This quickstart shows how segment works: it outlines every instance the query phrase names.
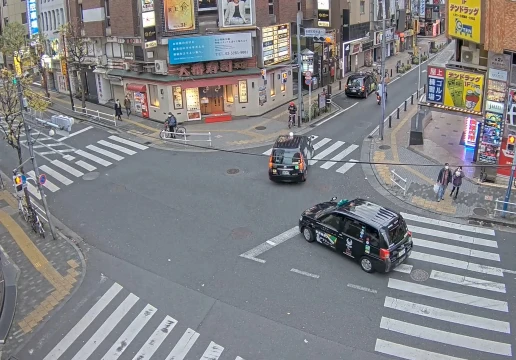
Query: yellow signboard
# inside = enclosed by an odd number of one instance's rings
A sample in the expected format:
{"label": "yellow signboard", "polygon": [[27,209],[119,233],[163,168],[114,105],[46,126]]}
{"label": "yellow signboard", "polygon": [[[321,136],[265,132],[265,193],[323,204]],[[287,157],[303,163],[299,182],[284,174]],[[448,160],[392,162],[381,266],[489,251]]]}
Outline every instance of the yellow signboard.
{"label": "yellow signboard", "polygon": [[468,40],[477,43],[481,43],[481,0],[448,0],[448,36],[456,38]]}
{"label": "yellow signboard", "polygon": [[447,69],[445,77],[444,105],[453,108],[458,111],[473,112],[482,113],[482,101],[484,81],[484,75],[460,71],[451,70]]}
{"label": "yellow signboard", "polygon": [[65,62],[62,58],[61,61],[61,72],[63,76],[66,76],[67,74],[67,65],[66,60]]}
{"label": "yellow signboard", "polygon": [[14,55],[13,60],[15,70],[15,74],[18,76],[21,76],[22,74],[22,69],[21,64],[17,56],[15,56]]}

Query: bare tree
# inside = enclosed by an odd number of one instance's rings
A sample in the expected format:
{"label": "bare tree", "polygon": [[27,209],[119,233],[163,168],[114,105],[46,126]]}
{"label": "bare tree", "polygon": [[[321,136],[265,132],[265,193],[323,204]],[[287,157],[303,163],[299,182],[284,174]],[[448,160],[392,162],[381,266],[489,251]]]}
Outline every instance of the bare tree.
{"label": "bare tree", "polygon": [[79,87],[81,94],[82,106],[83,110],[86,106],[86,93],[83,82],[83,79],[85,75],[85,70],[83,65],[88,53],[87,45],[89,40],[82,35],[82,21],[79,19],[75,19],[64,26],[61,31],[64,35],[65,41],[65,47],[67,55],[67,60],[76,68]]}

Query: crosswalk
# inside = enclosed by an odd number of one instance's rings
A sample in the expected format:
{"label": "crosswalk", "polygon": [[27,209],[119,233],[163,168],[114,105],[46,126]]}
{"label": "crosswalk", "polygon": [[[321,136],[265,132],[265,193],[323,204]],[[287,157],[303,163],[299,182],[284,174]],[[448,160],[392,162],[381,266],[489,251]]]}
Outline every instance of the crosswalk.
{"label": "crosswalk", "polygon": [[[204,360],[220,360],[224,351],[224,347],[208,339],[204,339],[199,333],[185,325],[181,324],[171,316],[162,312],[152,305],[147,303],[134,294],[124,289],[120,284],[113,282],[107,290],[103,292],[98,300],[93,300],[91,305],[80,319],[72,328],[63,332],[59,331],[57,338],[45,340],[52,345],[42,360],[57,360],[61,359],[84,360],[91,359],[114,360],[121,359],[148,360],[152,359],[175,360],[194,359],[195,354],[203,354],[197,359]],[[241,357],[237,356],[235,360],[245,360]]]}
{"label": "crosswalk", "polygon": [[[349,159],[345,162],[346,158],[356,150],[359,148],[359,145],[353,144],[348,145],[343,141],[336,141],[329,138],[319,138],[319,136],[313,135],[311,137],[314,150],[313,158],[308,162],[310,166],[314,166],[319,163],[321,169],[328,170],[334,168],[337,173],[344,174],[354,167],[358,161],[353,159]],[[272,147],[262,154],[269,156],[272,154]]]}
{"label": "crosswalk", "polygon": [[410,258],[389,276],[380,323],[380,332],[375,345],[375,351],[402,359],[425,360],[498,359],[512,357],[510,318],[503,270],[500,266],[500,257],[494,229],[457,224],[406,213],[402,213],[413,236],[414,249]]}

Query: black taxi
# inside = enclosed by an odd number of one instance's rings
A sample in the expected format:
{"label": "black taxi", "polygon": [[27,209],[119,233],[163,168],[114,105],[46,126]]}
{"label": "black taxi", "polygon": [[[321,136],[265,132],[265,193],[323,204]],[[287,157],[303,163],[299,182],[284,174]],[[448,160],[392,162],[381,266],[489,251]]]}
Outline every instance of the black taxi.
{"label": "black taxi", "polygon": [[276,181],[299,182],[305,182],[308,173],[309,159],[313,158],[314,150],[311,136],[297,135],[290,133],[287,135],[282,135],[278,137],[273,146],[269,159],[269,167],[268,171],[270,181]]}
{"label": "black taxi", "polygon": [[413,247],[412,234],[408,229],[405,221],[399,213],[363,199],[337,201],[335,197],[329,201],[318,204],[303,212],[299,220],[299,229],[306,241],[311,242],[316,241],[333,249],[338,252],[356,260],[364,271],[371,273],[375,271],[384,272],[389,272],[402,263],[410,256]]}

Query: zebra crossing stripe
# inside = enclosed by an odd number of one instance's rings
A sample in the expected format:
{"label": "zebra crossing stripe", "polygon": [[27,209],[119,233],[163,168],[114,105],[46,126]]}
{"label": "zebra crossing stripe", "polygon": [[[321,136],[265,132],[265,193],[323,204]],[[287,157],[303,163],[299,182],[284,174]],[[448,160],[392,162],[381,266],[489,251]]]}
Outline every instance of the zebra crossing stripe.
{"label": "zebra crossing stripe", "polygon": [[90,160],[106,167],[107,167],[113,164],[112,163],[96,156],[86,152],[82,150],[77,150],[76,153],[77,155],[81,156]]}
{"label": "zebra crossing stripe", "polygon": [[474,278],[458,275],[448,273],[440,271],[432,270],[430,276],[431,279],[437,280],[454,284],[476,288],[484,290],[492,291],[502,293],[506,293],[505,284]]}
{"label": "zebra crossing stripe", "polygon": [[413,259],[432,263],[461,269],[491,275],[503,277],[503,269],[495,267],[488,266],[460,260],[449,258],[413,251],[411,255],[411,259]]}
{"label": "zebra crossing stripe", "polygon": [[[47,179],[43,185],[45,188],[52,192],[55,192],[59,190],[60,188],[51,182]],[[35,179],[36,179],[36,176],[34,171],[32,170],[26,174]],[[39,194],[39,191],[38,192]]]}
{"label": "zebra crossing stripe", "polygon": [[407,213],[401,211],[401,215],[405,218],[403,219],[433,225],[440,227],[446,227],[451,229],[464,231],[494,236],[496,232],[492,229],[489,229],[481,227],[474,226],[461,224],[439,220]]}
{"label": "zebra crossing stripe", "polygon": [[27,182],[27,188],[30,193],[39,200],[42,200],[41,194],[40,194],[38,189],[33,185],[31,183]]}
{"label": "zebra crossing stripe", "polygon": [[313,145],[314,152],[316,150],[317,150],[332,140],[329,138],[325,138]]}
{"label": "zebra crossing stripe", "polygon": [[200,334],[189,328],[188,328],[167,357],[166,360],[184,360],[184,359],[197,340]]}
{"label": "zebra crossing stripe", "polygon": [[109,139],[125,144],[138,149],[140,150],[144,150],[148,149],[148,147],[137,143],[135,142],[124,139],[117,136],[111,135],[113,136],[109,136]]}
{"label": "zebra crossing stripe", "polygon": [[224,349],[225,348],[211,341],[208,347],[202,356],[200,360],[215,360],[219,359]]}
{"label": "zebra crossing stripe", "polygon": [[48,175],[49,175],[58,181],[67,186],[73,183],[73,181],[66,177],[62,175],[58,172],[54,170],[46,165],[43,165],[39,167],[42,171]]}
{"label": "zebra crossing stripe", "polygon": [[340,161],[350,154],[360,146],[353,144],[352,144],[340,153],[335,156],[325,163],[320,167],[324,169],[328,169],[330,168],[337,163],[336,162],[336,161]]}
{"label": "zebra crossing stripe", "polygon": [[80,177],[84,175],[83,173],[64,163],[58,160],[53,160],[51,163],[56,166],[75,176],[76,177]]}
{"label": "zebra crossing stripe", "polygon": [[309,165],[313,165],[317,163],[318,161],[323,159],[330,154],[345,144],[345,142],[339,141],[337,141],[329,147],[327,148],[323,151],[318,154],[315,155],[313,159],[309,160]]}
{"label": "zebra crossing stripe", "polygon": [[500,258],[499,254],[461,247],[442,243],[425,240],[417,238],[412,238],[414,244],[421,247],[443,251],[478,258],[500,262]]}
{"label": "zebra crossing stripe", "polygon": [[100,148],[94,145],[87,145],[86,148],[93,151],[101,154],[105,156],[113,159],[117,161],[120,161],[124,159],[124,157],[118,155],[106,150]]}
{"label": "zebra crossing stripe", "polygon": [[492,240],[488,240],[480,238],[448,232],[432,229],[411,225],[408,226],[408,229],[414,233],[442,238],[466,243],[471,244],[478,245],[495,248],[498,248],[497,242]]}
{"label": "zebra crossing stripe", "polygon": [[129,155],[133,155],[136,154],[136,151],[131,150],[121,146],[103,140],[99,140],[98,143],[101,145],[117,150],[121,152]]}
{"label": "zebra crossing stripe", "polygon": [[96,167],[89,164],[81,160],[78,160],[75,164],[85,169],[90,172],[96,170]]}
{"label": "zebra crossing stripe", "polygon": [[166,316],[164,319],[147,341],[146,343],[138,352],[134,357],[133,360],[149,360],[170,333],[177,323],[178,321],[169,316]]}
{"label": "zebra crossing stripe", "polygon": [[467,360],[467,359],[444,355],[403,345],[387,341],[380,339],[376,339],[375,351],[385,354],[397,357],[404,359],[413,360],[417,359],[418,360]]}
{"label": "zebra crossing stripe", "polygon": [[96,318],[115,297],[122,289],[122,286],[115,282],[110,288],[80,320],[51,351],[43,360],[58,360],[63,354],[77,339],[84,331]]}
{"label": "zebra crossing stripe", "polygon": [[356,164],[357,160],[351,159],[350,160],[338,169],[335,171],[342,174],[344,174],[348,171]]}
{"label": "zebra crossing stripe", "polygon": [[404,335],[414,336],[423,339],[460,347],[499,355],[512,356],[511,344],[502,343],[444,331],[430,328],[405,322],[393,319],[382,317],[380,325],[381,328],[403,334]]}

